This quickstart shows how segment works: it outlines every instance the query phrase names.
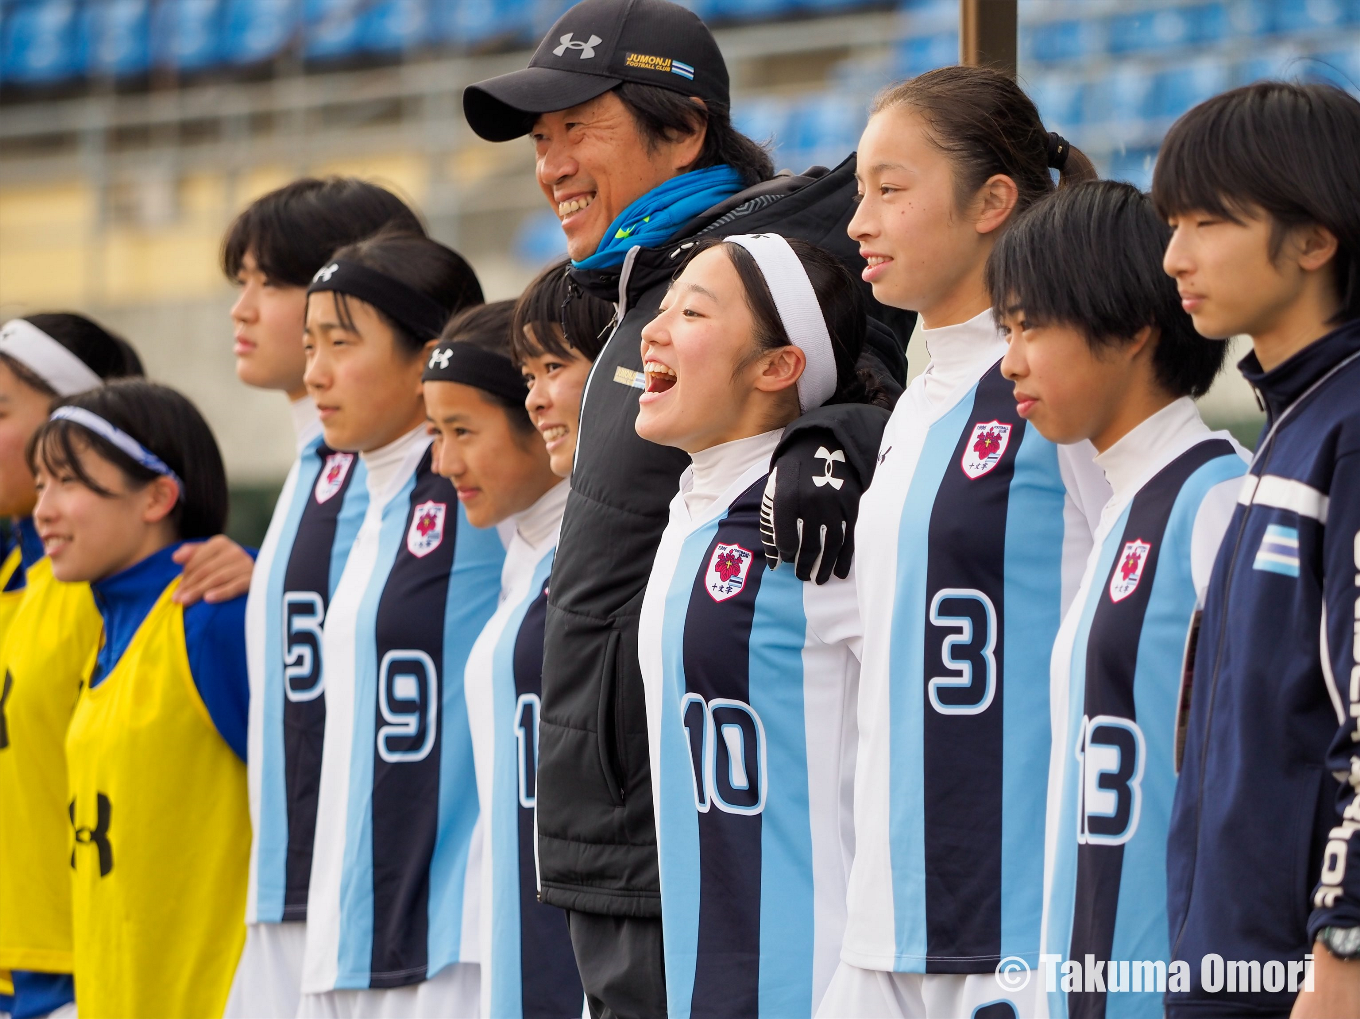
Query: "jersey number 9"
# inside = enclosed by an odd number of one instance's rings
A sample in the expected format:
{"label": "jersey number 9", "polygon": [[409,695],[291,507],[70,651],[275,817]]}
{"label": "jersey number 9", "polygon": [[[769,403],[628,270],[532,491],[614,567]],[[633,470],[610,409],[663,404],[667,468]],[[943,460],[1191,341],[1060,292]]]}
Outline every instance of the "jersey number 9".
{"label": "jersey number 9", "polygon": [[391,763],[414,763],[425,759],[433,749],[438,721],[438,675],[434,662],[428,654],[419,650],[388,650],[381,660],[378,682],[380,712],[385,724],[378,729],[377,748],[382,760]]}

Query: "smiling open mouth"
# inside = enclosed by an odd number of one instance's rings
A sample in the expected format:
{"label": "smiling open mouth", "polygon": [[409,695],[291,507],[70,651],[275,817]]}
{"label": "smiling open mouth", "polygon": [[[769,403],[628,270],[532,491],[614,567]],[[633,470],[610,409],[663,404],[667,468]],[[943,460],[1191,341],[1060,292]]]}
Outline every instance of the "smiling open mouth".
{"label": "smiling open mouth", "polygon": [[647,393],[661,393],[669,390],[677,383],[677,377],[675,371],[668,366],[654,361],[647,361],[644,366]]}
{"label": "smiling open mouth", "polygon": [[557,212],[559,219],[564,219],[575,213],[583,210],[593,203],[596,197],[596,193],[590,193],[558,203]]}

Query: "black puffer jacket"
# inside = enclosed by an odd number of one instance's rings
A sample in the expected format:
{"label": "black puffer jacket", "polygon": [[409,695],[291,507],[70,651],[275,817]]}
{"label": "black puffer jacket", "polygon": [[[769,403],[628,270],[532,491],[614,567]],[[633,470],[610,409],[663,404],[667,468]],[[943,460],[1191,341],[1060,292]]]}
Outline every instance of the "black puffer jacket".
{"label": "black puffer jacket", "polygon": [[[779,177],[742,192],[697,218],[663,248],[633,250],[621,270],[572,273],[584,289],[620,304],[621,320],[596,362],[584,398],[574,472],[551,581],[544,658],[537,811],[542,901],[575,910],[613,915],[660,916],[660,901],[643,689],[637,653],[639,613],[652,563],[682,471],[690,464],[685,452],[644,441],[634,431],[641,373],[640,332],[653,317],[690,240],[741,233],[773,232],[814,242],[834,251],[857,276],[863,264],[845,230],[854,210],[854,156],[831,171],[816,167],[803,175]],[[905,378],[905,347],[915,315],[871,304],[871,314],[890,328],[872,330],[867,359],[900,388]],[[823,407],[821,415],[854,417],[866,407]],[[882,429],[882,411],[874,417],[877,435]]]}

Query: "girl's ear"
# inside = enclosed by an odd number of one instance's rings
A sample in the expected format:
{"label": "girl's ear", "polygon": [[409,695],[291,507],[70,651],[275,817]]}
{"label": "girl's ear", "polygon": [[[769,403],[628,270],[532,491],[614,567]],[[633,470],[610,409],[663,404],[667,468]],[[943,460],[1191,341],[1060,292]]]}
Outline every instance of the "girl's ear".
{"label": "girl's ear", "polygon": [[763,358],[764,365],[755,380],[755,388],[759,391],[774,393],[782,391],[796,385],[806,367],[806,356],[800,348],[792,345],[787,345],[768,352]]}
{"label": "girl's ear", "polygon": [[1018,200],[1018,188],[1013,179],[1007,175],[995,174],[984,183],[977,196],[979,203],[976,229],[979,234],[986,234],[994,232],[1006,222],[1014,210]]}
{"label": "girl's ear", "polygon": [[146,501],[143,512],[143,521],[149,524],[155,524],[165,520],[179,502],[180,494],[178,485],[169,477],[159,476],[148,484],[144,490],[143,494]]}

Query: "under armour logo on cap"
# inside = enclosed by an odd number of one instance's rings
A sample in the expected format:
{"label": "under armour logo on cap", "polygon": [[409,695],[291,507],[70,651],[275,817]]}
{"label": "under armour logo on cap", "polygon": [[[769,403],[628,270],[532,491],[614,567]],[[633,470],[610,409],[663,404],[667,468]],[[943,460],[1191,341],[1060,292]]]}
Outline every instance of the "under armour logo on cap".
{"label": "under armour logo on cap", "polygon": [[812,480],[815,486],[820,488],[829,484],[835,490],[840,490],[844,483],[844,479],[835,477],[833,472],[835,462],[845,463],[845,456],[843,450],[828,451],[826,447],[820,446],[814,454],[815,458],[823,460],[824,472],[823,476],[813,476]]}
{"label": "under armour logo on cap", "polygon": [[603,42],[602,38],[594,34],[590,35],[588,41],[577,41],[573,39],[574,33],[568,32],[559,38],[560,45],[553,50],[554,55],[561,57],[569,49],[576,49],[581,51],[580,56],[582,60],[595,57],[595,47]]}
{"label": "under armour logo on cap", "polygon": [[313,282],[328,282],[334,274],[338,271],[339,267],[337,263],[331,263],[331,264],[317,271],[313,278]]}
{"label": "under armour logo on cap", "polygon": [[432,352],[429,360],[427,364],[427,368],[433,369],[437,367],[442,370],[448,368],[449,362],[453,352],[451,348],[446,347],[444,348],[435,348]]}

